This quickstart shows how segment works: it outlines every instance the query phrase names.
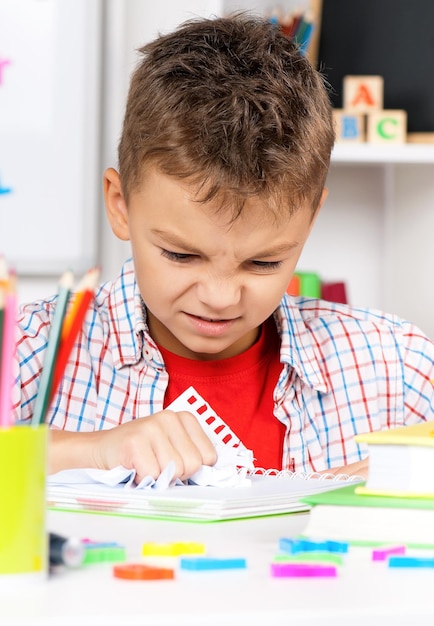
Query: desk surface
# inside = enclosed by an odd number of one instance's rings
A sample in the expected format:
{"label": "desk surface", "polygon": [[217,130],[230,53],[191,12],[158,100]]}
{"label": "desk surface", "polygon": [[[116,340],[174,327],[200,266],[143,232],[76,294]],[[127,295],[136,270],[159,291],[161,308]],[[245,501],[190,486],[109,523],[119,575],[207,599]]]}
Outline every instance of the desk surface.
{"label": "desk surface", "polygon": [[69,536],[73,535],[98,541],[117,541],[127,547],[128,562],[139,562],[142,545],[146,542],[200,541],[205,543],[209,554],[213,556],[238,556],[247,558],[248,567],[246,571],[206,572],[178,572],[174,581],[126,581],[114,579],[110,564],[89,565],[77,570],[62,570],[46,580],[20,587],[0,588],[0,623],[9,626],[88,626],[169,626],[206,626],[286,626],[290,625],[353,626],[373,624],[404,626],[417,621],[418,625],[434,625],[434,570],[389,570],[384,563],[371,563],[369,550],[353,549],[347,563],[341,566],[337,579],[273,579],[270,574],[270,563],[277,550],[277,543],[280,538],[294,536],[304,530],[307,514],[294,514],[239,521],[205,524],[148,520],[105,515],[49,511],[48,516],[48,530]]}

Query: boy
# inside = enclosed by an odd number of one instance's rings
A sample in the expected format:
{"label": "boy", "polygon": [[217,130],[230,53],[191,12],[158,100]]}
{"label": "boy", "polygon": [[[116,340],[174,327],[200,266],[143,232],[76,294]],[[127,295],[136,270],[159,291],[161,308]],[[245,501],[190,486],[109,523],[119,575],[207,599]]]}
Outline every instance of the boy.
{"label": "boy", "polygon": [[[354,434],[408,424],[433,417],[434,346],[417,328],[393,316],[319,301],[289,298],[285,291],[326,194],[325,185],[334,138],[331,106],[321,77],[277,27],[257,18],[237,16],[186,23],[170,35],[163,36],[141,49],[142,58],[132,78],[119,148],[119,172],[108,168],[103,181],[108,218],[117,237],[131,241],[133,260],[126,263],[116,281],[101,286],[46,419],[51,424],[50,472],[76,467],[111,468],[120,464],[137,470],[137,481],[146,475],[157,476],[172,459],[178,476],[184,480],[202,465],[215,464],[215,450],[192,414],[164,409],[191,384],[253,453],[258,466],[310,471],[360,472],[366,469],[366,451],[354,442]],[[19,368],[14,403],[17,419],[30,420],[56,300],[25,306],[20,319]]]}

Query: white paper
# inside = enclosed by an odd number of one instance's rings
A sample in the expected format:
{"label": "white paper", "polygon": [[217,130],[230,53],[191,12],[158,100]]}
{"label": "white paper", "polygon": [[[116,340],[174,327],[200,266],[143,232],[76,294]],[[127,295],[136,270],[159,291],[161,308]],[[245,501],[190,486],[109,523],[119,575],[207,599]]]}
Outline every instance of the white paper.
{"label": "white paper", "polygon": [[[248,469],[253,469],[253,452],[245,447],[239,439],[196,391],[193,387],[190,387],[166,408],[176,411],[188,411],[193,413],[216,448],[217,461],[213,467],[203,465],[189,479],[187,483],[202,486],[226,487],[249,486],[250,480],[246,477]],[[120,466],[107,470],[91,468],[64,470],[49,476],[47,480],[49,485],[74,485],[83,488],[97,484],[103,484],[109,486],[117,486],[122,485],[126,488],[162,490],[172,486],[186,484],[179,480],[174,479],[175,464],[171,461],[156,480],[150,476],[144,477],[138,484],[134,483],[137,471]]]}

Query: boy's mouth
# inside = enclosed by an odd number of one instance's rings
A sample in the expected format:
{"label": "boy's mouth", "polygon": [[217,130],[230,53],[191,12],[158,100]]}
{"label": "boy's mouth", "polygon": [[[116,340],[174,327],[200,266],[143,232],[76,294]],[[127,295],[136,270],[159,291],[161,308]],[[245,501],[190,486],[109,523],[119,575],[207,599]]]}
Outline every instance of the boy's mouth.
{"label": "boy's mouth", "polygon": [[204,320],[204,321],[213,323],[216,322],[227,322],[232,320],[221,318],[222,319],[211,318],[199,316],[194,316],[197,317],[198,317],[198,319]]}
{"label": "boy's mouth", "polygon": [[190,314],[187,314],[196,331],[201,334],[213,336],[224,335],[234,324],[237,318],[230,318],[220,319]]}

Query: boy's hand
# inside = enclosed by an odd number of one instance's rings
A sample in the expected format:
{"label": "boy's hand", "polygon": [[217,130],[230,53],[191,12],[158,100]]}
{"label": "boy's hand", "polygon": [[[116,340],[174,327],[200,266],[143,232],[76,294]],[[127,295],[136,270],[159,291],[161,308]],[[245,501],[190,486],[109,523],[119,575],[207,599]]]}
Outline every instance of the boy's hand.
{"label": "boy's hand", "polygon": [[368,472],[368,458],[344,466],[332,468],[323,471],[317,472],[320,474],[331,474],[335,475],[340,474],[346,474],[350,476],[358,475],[365,479],[367,478]]}
{"label": "boy's hand", "polygon": [[145,476],[152,476],[155,480],[172,460],[175,465],[175,477],[184,480],[188,478],[203,465],[214,465],[217,459],[215,448],[192,413],[163,410],[151,416],[134,420],[106,431],[100,431],[94,450],[94,465],[99,468],[110,469],[118,465],[137,470],[136,483],[140,482]]}

